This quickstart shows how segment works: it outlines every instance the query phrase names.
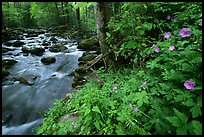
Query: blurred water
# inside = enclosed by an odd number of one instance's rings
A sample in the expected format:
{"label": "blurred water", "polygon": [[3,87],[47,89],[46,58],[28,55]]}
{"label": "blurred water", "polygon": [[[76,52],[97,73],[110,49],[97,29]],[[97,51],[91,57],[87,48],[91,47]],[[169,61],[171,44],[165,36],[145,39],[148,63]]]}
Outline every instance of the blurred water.
{"label": "blurred water", "polygon": [[[6,47],[14,50],[2,54],[2,59],[13,59],[19,61],[9,70],[10,74],[7,80],[2,83],[2,135],[23,135],[32,134],[36,127],[40,125],[42,121],[43,115],[47,109],[53,105],[54,100],[64,98],[68,92],[73,92],[73,88],[70,86],[73,81],[73,77],[67,76],[78,67],[78,59],[84,52],[77,49],[77,43],[72,41],[68,39],[64,39],[59,37],[54,37],[58,39],[58,43],[65,43],[70,53],[61,53],[63,52],[54,53],[50,52],[47,48],[42,56],[37,56],[29,54],[28,56],[23,56],[21,49],[23,47],[7,47],[3,42],[2,47]],[[41,34],[37,37],[33,37],[27,38],[25,33],[24,36],[25,40],[20,40],[28,47],[44,47],[40,44],[45,40],[49,41],[51,37],[49,37],[45,34]],[[14,77],[23,77],[31,79],[33,85],[29,86],[25,85],[13,80]],[[40,61],[42,57],[56,57],[56,62],[49,65],[43,65]],[[49,46],[53,44],[52,41]]]}

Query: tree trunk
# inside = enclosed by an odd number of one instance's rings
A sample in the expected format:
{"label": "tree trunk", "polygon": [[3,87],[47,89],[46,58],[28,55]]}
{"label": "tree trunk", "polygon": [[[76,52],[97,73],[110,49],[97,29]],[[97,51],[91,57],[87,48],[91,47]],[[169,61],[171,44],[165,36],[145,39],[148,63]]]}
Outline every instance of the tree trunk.
{"label": "tree trunk", "polygon": [[77,18],[78,24],[80,27],[80,11],[79,6],[76,10]]}
{"label": "tree trunk", "polygon": [[63,24],[64,26],[66,22],[65,21],[65,15],[64,17],[65,12],[64,11],[64,7],[63,2],[61,2],[61,6],[63,18],[62,21],[63,19]]}
{"label": "tree trunk", "polygon": [[[97,2],[96,6],[95,7],[95,14],[96,22],[97,36],[99,41],[102,54],[104,55],[109,52],[109,48],[108,47],[105,38],[106,40],[106,25],[107,27],[106,23],[108,22],[108,18],[106,17],[108,17],[106,13],[109,13],[106,10],[106,6],[107,6],[105,2]],[[112,61],[111,61],[109,56],[106,56],[105,58],[105,62],[109,67],[112,63]]]}
{"label": "tree trunk", "polygon": [[69,22],[69,15],[68,6],[68,2],[65,2],[65,6],[66,8],[65,13],[67,14],[66,19],[66,24],[70,23]]}
{"label": "tree trunk", "polygon": [[[9,18],[10,16],[8,12],[7,17],[7,26],[11,26],[9,25],[10,23],[10,19]],[[7,2],[7,3],[7,7],[9,10],[10,6],[9,2]]]}
{"label": "tree trunk", "polygon": [[55,2],[55,6],[57,14],[57,16],[58,16],[60,21],[59,24],[62,25],[62,20],[60,16],[59,8],[57,2]]}
{"label": "tree trunk", "polygon": [[85,18],[86,21],[86,25],[85,23],[87,29],[88,27],[88,8],[85,8],[85,14],[86,14],[85,16],[86,20]]}

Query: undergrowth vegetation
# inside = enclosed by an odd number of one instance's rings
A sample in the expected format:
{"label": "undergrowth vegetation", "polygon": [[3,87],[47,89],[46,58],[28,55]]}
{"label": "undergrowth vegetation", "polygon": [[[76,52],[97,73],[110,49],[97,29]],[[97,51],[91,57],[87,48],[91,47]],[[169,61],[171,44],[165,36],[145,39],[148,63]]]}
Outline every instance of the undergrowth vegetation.
{"label": "undergrowth vegetation", "polygon": [[[134,5],[124,3],[122,16],[119,15],[111,20],[108,26],[112,32],[107,33],[107,41],[114,50],[117,56],[123,57],[130,60],[131,66],[127,67],[119,66],[116,72],[110,69],[101,68],[96,71],[100,81],[99,83],[89,82],[77,92],[71,93],[71,95],[64,100],[60,100],[56,101],[54,107],[49,109],[43,121],[43,125],[37,129],[37,134],[74,134],[91,135],[95,134],[99,135],[103,134],[114,135],[128,134],[149,135],[201,135],[202,133],[202,46],[202,8],[200,3],[186,3],[177,2],[173,3],[149,3],[148,8],[139,10],[147,14],[133,18],[134,14],[129,14],[128,10],[134,10]],[[67,113],[76,119],[63,121],[58,120]],[[123,43],[118,47],[113,47],[120,41]],[[155,10],[155,15],[150,13]]]}

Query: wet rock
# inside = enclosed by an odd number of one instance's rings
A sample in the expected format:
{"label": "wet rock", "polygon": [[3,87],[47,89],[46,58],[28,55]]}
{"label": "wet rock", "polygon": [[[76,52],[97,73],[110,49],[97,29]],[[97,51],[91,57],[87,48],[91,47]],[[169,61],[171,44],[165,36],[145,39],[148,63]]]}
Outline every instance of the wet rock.
{"label": "wet rock", "polygon": [[6,59],[2,60],[2,65],[5,69],[9,69],[18,62],[18,61],[11,59]]}
{"label": "wet rock", "polygon": [[50,44],[47,42],[43,41],[42,45],[44,46],[48,46]]}
{"label": "wet rock", "polygon": [[9,51],[13,51],[13,49],[5,48],[7,47],[2,47],[2,53],[5,53]]}
{"label": "wet rock", "polygon": [[96,50],[100,49],[99,43],[96,36],[92,36],[91,38],[82,40],[79,44],[79,46],[77,48],[84,50]]}
{"label": "wet rock", "polygon": [[30,54],[28,53],[23,53],[23,56],[28,56]]}
{"label": "wet rock", "polygon": [[49,40],[52,41],[54,43],[56,43],[58,40],[54,37],[53,37]]}
{"label": "wet rock", "polygon": [[53,32],[49,34],[51,35],[49,36],[59,36],[60,34],[55,32]]}
{"label": "wet rock", "polygon": [[29,47],[25,46],[23,46],[21,50],[22,50],[23,53],[30,53],[31,51],[31,49]]}
{"label": "wet rock", "polygon": [[68,48],[64,46],[66,44],[60,44],[56,45],[53,45],[49,50],[49,51],[54,52],[63,52],[67,50]]}
{"label": "wet rock", "polygon": [[55,57],[43,57],[41,60],[41,61],[44,65],[48,65],[55,62],[56,61]]}
{"label": "wet rock", "polygon": [[31,54],[33,54],[37,56],[42,56],[45,51],[45,49],[41,47],[39,47],[31,49]]}
{"label": "wet rock", "polygon": [[8,42],[8,41],[3,44],[7,46],[12,46],[14,44],[12,42]]}
{"label": "wet rock", "polygon": [[36,33],[32,33],[27,35],[29,36],[27,37],[37,37],[39,35]]}
{"label": "wet rock", "polygon": [[84,54],[77,60],[81,62],[81,61],[85,62],[90,61],[95,58],[95,55],[90,53],[84,53]]}
{"label": "wet rock", "polygon": [[28,81],[27,79],[23,77],[20,77],[16,79],[22,84],[23,84],[30,86],[34,84],[29,82]]}
{"label": "wet rock", "polygon": [[16,39],[19,40],[23,40],[24,39],[23,36],[17,36]]}
{"label": "wet rock", "polygon": [[2,69],[2,78],[5,79],[10,73],[8,70]]}
{"label": "wet rock", "polygon": [[13,43],[13,47],[20,47],[25,44],[25,43],[18,40]]}

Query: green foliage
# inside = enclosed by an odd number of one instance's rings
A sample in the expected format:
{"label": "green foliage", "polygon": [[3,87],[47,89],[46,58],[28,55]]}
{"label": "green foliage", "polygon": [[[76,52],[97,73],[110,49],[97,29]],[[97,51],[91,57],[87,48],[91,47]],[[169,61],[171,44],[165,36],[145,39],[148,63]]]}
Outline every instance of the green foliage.
{"label": "green foliage", "polygon": [[[72,93],[68,101],[60,102],[64,105],[56,105],[50,111],[39,130],[38,134],[59,134],[58,132],[67,134],[98,135],[154,135],[202,135],[202,120],[201,116],[202,102],[202,53],[202,27],[198,25],[201,21],[201,3],[170,2],[172,3],[161,2],[163,3],[140,3],[136,4],[130,3],[123,3],[121,12],[110,20],[108,27],[110,31],[106,33],[107,37],[106,39],[116,54],[129,60],[135,66],[124,68],[121,66],[116,72],[110,69],[106,70],[102,68],[96,72],[102,83],[89,82],[76,93]],[[57,123],[59,123],[59,118],[63,115],[72,113],[79,113],[79,117],[75,123],[78,126],[72,127],[73,124],[69,122],[59,127]],[[180,32],[185,26],[191,30],[191,35],[188,37],[181,37]],[[187,89],[183,84],[188,80],[196,83],[195,87],[191,89]],[[155,52],[155,47],[151,47],[154,43],[159,49],[159,53]],[[168,39],[164,37],[166,32],[170,32],[171,35]],[[176,48],[169,51],[169,46],[173,46]],[[172,16],[170,20],[166,19],[168,15]],[[112,89],[117,85],[117,90]],[[53,125],[57,125],[57,128],[53,128]],[[118,47],[114,46],[121,42]],[[143,67],[138,67],[139,65],[143,64]],[[130,14],[130,11],[137,14]],[[173,21],[176,17],[176,22]]]}

